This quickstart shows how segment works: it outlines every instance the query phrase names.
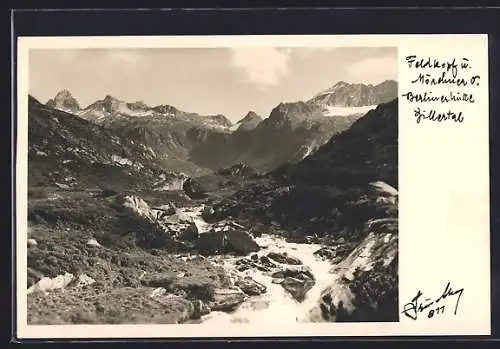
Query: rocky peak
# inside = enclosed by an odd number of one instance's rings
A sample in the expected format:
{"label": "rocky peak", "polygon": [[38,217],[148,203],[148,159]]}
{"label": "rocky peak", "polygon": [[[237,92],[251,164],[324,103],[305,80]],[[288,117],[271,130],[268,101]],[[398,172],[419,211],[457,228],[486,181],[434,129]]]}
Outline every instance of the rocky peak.
{"label": "rocky peak", "polygon": [[116,111],[118,106],[120,103],[120,101],[116,98],[108,94],[105,97],[102,101],[102,103],[101,103],[105,111],[111,113]]}
{"label": "rocky peak", "polygon": [[236,123],[238,126],[237,130],[251,130],[255,128],[262,121],[262,117],[253,111],[249,111],[244,118],[243,118]]}
{"label": "rocky peak", "polygon": [[78,102],[71,94],[67,89],[62,89],[64,90],[59,91],[54,98],[49,100],[46,105],[53,108],[68,111],[76,111],[80,109],[80,106]]}
{"label": "rocky peak", "polygon": [[282,102],[272,110],[268,119],[268,123],[269,123],[275,127],[280,127],[286,124],[292,127],[303,121],[311,118],[316,115],[318,110],[316,106],[300,101],[298,102],[292,102],[284,103]]}
{"label": "rocky peak", "polygon": [[163,105],[159,105],[152,108],[155,112],[162,114],[176,115],[178,113],[178,109],[170,105],[166,105],[161,104]]}
{"label": "rocky peak", "polygon": [[127,103],[127,105],[128,107],[133,110],[139,110],[144,111],[150,109],[150,107],[142,101],[135,101],[137,102]]}
{"label": "rocky peak", "polygon": [[232,125],[231,121],[227,119],[224,115],[220,114],[216,114],[218,115],[209,116],[210,119],[214,121],[218,124],[224,127],[228,127],[232,126]]}
{"label": "rocky peak", "polygon": [[397,97],[397,82],[393,80],[388,80],[376,85],[359,83],[353,84],[340,81],[328,89],[321,92],[307,102],[316,105],[327,106],[350,107],[359,107],[379,105],[380,104],[389,102]]}
{"label": "rocky peak", "polygon": [[257,120],[260,122],[262,119],[262,117],[258,115],[258,114],[253,111],[249,111],[243,119],[241,119],[238,123],[250,122],[256,120]]}

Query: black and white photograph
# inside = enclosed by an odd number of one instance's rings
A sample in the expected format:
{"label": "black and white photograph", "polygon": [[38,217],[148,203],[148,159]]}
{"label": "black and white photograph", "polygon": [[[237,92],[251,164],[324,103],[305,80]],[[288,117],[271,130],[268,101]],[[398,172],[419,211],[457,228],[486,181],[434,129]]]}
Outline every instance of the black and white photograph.
{"label": "black and white photograph", "polygon": [[281,324],[343,322],[398,322],[400,318],[398,254],[398,47],[234,47],[74,48],[33,48],[29,50],[28,145],[27,325],[126,324],[193,324],[218,327],[233,324]]}

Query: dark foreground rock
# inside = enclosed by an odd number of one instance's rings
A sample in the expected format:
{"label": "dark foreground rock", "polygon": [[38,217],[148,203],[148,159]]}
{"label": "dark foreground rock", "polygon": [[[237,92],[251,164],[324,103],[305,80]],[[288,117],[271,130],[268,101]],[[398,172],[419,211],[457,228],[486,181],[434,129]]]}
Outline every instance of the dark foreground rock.
{"label": "dark foreground rock", "polygon": [[[338,276],[331,286],[324,290],[318,303],[310,312],[310,320],[316,322],[326,321],[331,322],[383,322],[398,321],[398,275],[397,228],[393,227],[397,230],[376,233],[372,232],[345,258],[336,266],[332,273]],[[383,223],[372,222],[371,227],[379,226]]]}
{"label": "dark foreground rock", "polygon": [[282,287],[292,295],[295,300],[302,302],[305,298],[307,293],[315,284],[314,280],[308,279],[304,279],[304,280],[291,277],[287,277],[280,283]]}
{"label": "dark foreground rock", "polygon": [[304,300],[308,291],[313,287],[315,283],[314,276],[308,268],[298,268],[296,269],[287,269],[273,273],[272,276],[274,278],[273,282],[278,283],[287,291],[291,294],[294,299],[300,302]]}

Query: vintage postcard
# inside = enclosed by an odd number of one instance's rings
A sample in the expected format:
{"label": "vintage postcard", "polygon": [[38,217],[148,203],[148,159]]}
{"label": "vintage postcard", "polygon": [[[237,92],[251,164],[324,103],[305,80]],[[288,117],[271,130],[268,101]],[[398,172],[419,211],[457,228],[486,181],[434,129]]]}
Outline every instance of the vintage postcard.
{"label": "vintage postcard", "polygon": [[286,36],[19,37],[17,63],[17,144],[16,185],[17,329],[19,338],[226,337],[460,335],[489,335],[490,329],[488,35],[342,35]]}

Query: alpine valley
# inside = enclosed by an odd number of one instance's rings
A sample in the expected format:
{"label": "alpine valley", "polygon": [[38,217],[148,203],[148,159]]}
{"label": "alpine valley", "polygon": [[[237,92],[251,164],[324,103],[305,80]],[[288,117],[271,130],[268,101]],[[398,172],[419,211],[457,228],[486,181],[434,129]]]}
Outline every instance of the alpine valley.
{"label": "alpine valley", "polygon": [[341,81],[305,101],[279,103],[266,117],[250,111],[234,124],[225,115],[206,115],[180,110],[169,104],[151,106],[139,101],[126,101],[107,95],[85,107],[66,89],[44,104],[33,96],[28,97],[28,276],[28,324],[92,324],[196,323],[203,325],[231,323],[398,321],[398,162],[398,119],[397,82],[388,80],[376,85],[353,84]]}

